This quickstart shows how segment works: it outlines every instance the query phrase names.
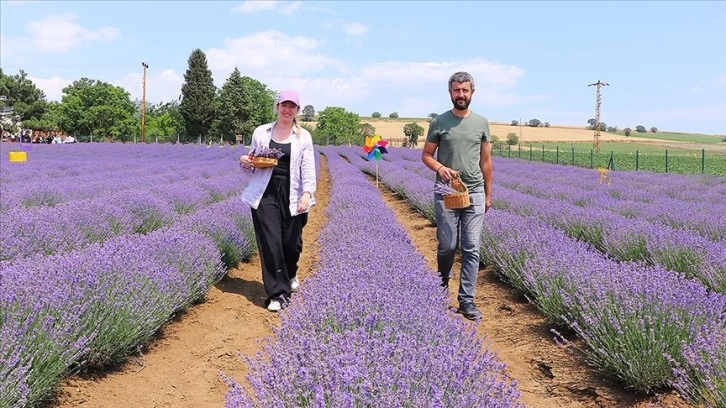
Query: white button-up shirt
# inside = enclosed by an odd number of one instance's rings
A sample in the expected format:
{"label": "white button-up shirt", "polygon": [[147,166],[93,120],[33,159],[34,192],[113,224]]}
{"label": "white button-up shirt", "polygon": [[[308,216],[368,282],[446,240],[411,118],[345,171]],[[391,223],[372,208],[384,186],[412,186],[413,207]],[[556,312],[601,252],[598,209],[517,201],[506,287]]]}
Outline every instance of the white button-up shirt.
{"label": "white button-up shirt", "polygon": [[[316,190],[316,173],[314,152],[312,138],[309,132],[305,129],[295,125],[291,130],[290,185],[290,213],[293,217],[298,214],[298,202],[305,191],[311,195],[309,210],[315,203],[314,194]],[[257,168],[249,171],[253,171],[252,177],[248,185],[243,192],[241,199],[255,209],[258,207],[264,192],[272,176],[273,168]],[[249,152],[257,152],[269,147],[272,136],[272,130],[276,122],[272,122],[257,127],[253,133]]]}

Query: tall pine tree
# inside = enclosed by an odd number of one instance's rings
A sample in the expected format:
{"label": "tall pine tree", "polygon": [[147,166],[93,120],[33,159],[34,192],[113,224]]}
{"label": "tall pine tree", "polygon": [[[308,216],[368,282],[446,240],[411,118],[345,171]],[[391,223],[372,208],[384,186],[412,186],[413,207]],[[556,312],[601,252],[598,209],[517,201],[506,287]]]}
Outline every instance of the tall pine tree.
{"label": "tall pine tree", "polygon": [[196,141],[199,136],[202,140],[206,140],[215,116],[215,95],[216,91],[211,72],[208,68],[206,56],[200,49],[195,49],[191,54],[188,60],[188,68],[184,76],[185,81],[182,87],[182,99],[180,105],[180,111],[185,122],[186,134],[185,141]]}
{"label": "tall pine tree", "polygon": [[220,90],[218,110],[213,130],[214,134],[220,134],[223,140],[234,143],[237,134],[244,135],[244,144],[251,139],[251,135],[256,126],[273,121],[275,117],[273,106],[275,102],[274,92],[268,89],[266,85],[252,78],[246,76],[242,77],[239,71],[236,67]]}

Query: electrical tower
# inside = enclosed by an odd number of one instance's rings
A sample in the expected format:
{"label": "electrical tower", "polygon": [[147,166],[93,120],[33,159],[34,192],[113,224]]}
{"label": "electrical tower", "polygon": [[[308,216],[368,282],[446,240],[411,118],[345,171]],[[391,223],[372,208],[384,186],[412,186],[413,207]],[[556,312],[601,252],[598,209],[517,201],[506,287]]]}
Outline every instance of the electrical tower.
{"label": "electrical tower", "polygon": [[599,80],[596,82],[587,86],[596,86],[596,111],[594,129],[594,148],[595,152],[600,152],[600,116],[601,98],[601,94],[600,90],[601,86],[606,86],[610,85]]}
{"label": "electrical tower", "polygon": [[144,68],[143,75],[142,95],[141,116],[141,143],[144,143],[145,139],[145,122],[146,100],[146,70],[148,69],[149,65],[143,62],[142,63],[142,67]]}

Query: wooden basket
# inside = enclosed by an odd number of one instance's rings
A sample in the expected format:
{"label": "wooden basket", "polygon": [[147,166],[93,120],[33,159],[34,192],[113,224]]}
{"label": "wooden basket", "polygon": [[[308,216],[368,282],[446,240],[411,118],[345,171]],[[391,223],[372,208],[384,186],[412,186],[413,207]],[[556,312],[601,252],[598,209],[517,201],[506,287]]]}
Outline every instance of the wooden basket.
{"label": "wooden basket", "polygon": [[268,168],[276,166],[278,162],[278,158],[262,157],[255,157],[253,160],[254,166],[257,168]]}
{"label": "wooden basket", "polygon": [[452,188],[456,191],[455,193],[443,195],[444,203],[446,208],[451,209],[459,209],[468,207],[470,204],[469,191],[465,184],[461,181],[459,177],[455,177],[451,182]]}

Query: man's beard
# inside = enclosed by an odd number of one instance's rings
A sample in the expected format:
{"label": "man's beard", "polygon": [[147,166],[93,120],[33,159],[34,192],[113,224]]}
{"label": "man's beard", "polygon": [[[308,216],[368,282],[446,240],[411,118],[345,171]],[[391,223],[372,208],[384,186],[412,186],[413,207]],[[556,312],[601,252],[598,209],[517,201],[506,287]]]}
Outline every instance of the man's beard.
{"label": "man's beard", "polygon": [[[452,100],[455,109],[463,111],[468,109],[469,106],[471,101],[466,99],[467,98],[463,98],[459,99],[456,99]],[[464,102],[463,106],[459,104],[460,100]]]}

